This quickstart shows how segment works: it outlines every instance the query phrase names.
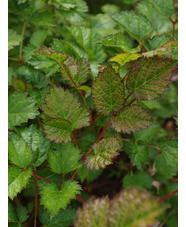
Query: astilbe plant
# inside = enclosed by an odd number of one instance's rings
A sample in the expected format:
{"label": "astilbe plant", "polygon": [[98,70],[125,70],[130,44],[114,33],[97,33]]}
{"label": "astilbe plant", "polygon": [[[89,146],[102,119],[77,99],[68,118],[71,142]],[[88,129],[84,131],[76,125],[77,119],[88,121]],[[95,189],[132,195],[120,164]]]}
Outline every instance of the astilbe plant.
{"label": "astilbe plant", "polygon": [[[9,48],[11,52],[20,42],[20,55],[19,62],[26,61],[14,74],[11,68],[9,107],[9,191],[9,222],[18,223],[20,227],[28,218],[28,207],[19,206],[15,209],[15,200],[21,192],[35,197],[34,226],[37,222],[38,209],[40,209],[40,222],[45,226],[70,226],[73,220],[74,226],[79,227],[88,226],[107,227],[142,227],[151,226],[156,223],[156,219],[166,211],[167,206],[158,203],[167,198],[159,200],[148,191],[152,186],[152,177],[144,171],[144,167],[148,162],[148,147],[162,152],[156,156],[151,157],[156,164],[158,175],[154,182],[166,182],[177,174],[177,138],[169,139],[162,142],[160,147],[143,142],[152,137],[157,130],[154,117],[145,104],[152,100],[157,101],[163,94],[167,92],[172,81],[172,75],[177,69],[177,60],[174,52],[177,48],[177,41],[175,37],[175,31],[176,19],[172,21],[171,16],[175,17],[175,9],[173,1],[140,1],[136,8],[138,12],[132,11],[117,12],[108,19],[121,28],[114,34],[107,34],[99,40],[93,30],[82,26],[66,26],[68,31],[75,41],[55,39],[51,47],[42,45],[47,35],[45,30],[37,30],[32,36],[28,45],[24,49],[24,61],[22,57],[22,41],[27,20],[25,20],[21,37],[14,30],[9,30]],[[132,164],[138,171],[132,175],[127,174],[123,180],[124,188],[110,200],[107,196],[99,198],[92,197],[86,202],[79,195],[82,191],[81,182],[87,177],[86,173],[95,173],[112,164],[123,149],[125,150],[130,159]],[[49,11],[45,11],[45,6],[56,12],[56,18],[61,12],[69,24],[68,12],[75,13],[82,16],[87,9],[85,3],[81,0],[76,0],[68,3],[61,1],[51,1],[47,4],[43,3],[39,12],[24,12],[27,16],[34,14],[31,23],[42,26],[46,25],[52,28],[50,32],[56,31],[54,22]],[[167,23],[166,18],[173,27],[172,37],[163,34],[152,16],[143,12],[142,5],[151,12],[151,7],[155,7],[153,13],[160,16]],[[73,208],[73,198],[83,203],[83,208],[78,208],[77,215]],[[115,56],[110,56],[107,63],[103,46],[114,51]],[[79,145],[82,141],[87,132],[92,132],[89,144]],[[96,125],[100,126],[99,133],[94,141]],[[19,5],[27,1],[19,1]],[[130,186],[140,186],[146,188],[134,187]],[[44,77],[44,72],[49,77]],[[30,209],[34,205],[30,204]],[[173,193],[177,192],[176,188]]]}

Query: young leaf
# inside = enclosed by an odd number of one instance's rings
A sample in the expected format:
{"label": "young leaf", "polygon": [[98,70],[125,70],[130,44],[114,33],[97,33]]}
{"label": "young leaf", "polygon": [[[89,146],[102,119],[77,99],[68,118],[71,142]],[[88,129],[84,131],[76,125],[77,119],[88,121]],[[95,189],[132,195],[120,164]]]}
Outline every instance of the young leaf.
{"label": "young leaf", "polygon": [[8,195],[10,199],[12,199],[25,187],[28,182],[30,177],[31,177],[32,173],[32,172],[31,168],[30,168],[23,172],[22,170],[17,167],[13,166],[14,167],[9,167],[8,174]]}
{"label": "young leaf", "polygon": [[44,209],[41,214],[40,216],[40,220],[43,225],[47,227],[67,227],[72,225],[72,221],[76,218],[76,214],[75,210],[74,210],[70,208],[66,208],[66,210],[60,210],[57,215],[52,218],[49,215],[47,211],[47,210]]}
{"label": "young leaf", "polygon": [[22,39],[22,36],[17,34],[14,30],[10,29],[8,29],[8,51],[14,48],[14,46],[20,45],[19,44]]}
{"label": "young leaf", "polygon": [[16,126],[20,125],[20,124],[28,121],[28,119],[34,119],[39,113],[37,110],[36,106],[35,108],[35,103],[33,99],[29,97],[27,97],[26,93],[14,92],[14,93],[10,95],[8,103],[8,127],[11,128],[14,126]]}
{"label": "young leaf", "polygon": [[44,137],[43,133],[33,125],[32,124],[29,128],[25,128],[21,130],[20,129],[20,133],[25,142],[31,147],[32,151],[33,158],[32,161],[33,165],[37,167],[39,166],[47,159],[48,151],[50,147],[50,142],[46,139]]}
{"label": "young leaf", "polygon": [[120,25],[135,39],[139,41],[139,42],[143,40],[148,36],[149,36],[153,29],[151,22],[145,16],[141,14],[138,14],[133,11],[127,12],[129,11],[123,11],[125,12],[115,14],[111,16],[113,20],[117,22]]}
{"label": "young leaf", "polygon": [[22,206],[18,206],[17,209],[17,214],[18,218],[21,223],[25,222],[28,218],[28,212],[26,208]]}
{"label": "young leaf", "polygon": [[[74,97],[67,89],[66,92],[63,88],[59,88],[55,87],[51,89],[50,88],[50,93],[46,95],[45,102],[46,104],[42,106],[42,110],[43,110],[45,114],[52,118],[58,118],[56,119],[46,123],[45,128],[46,132],[49,131],[49,135],[53,136],[52,135],[51,132],[55,132],[54,139],[57,143],[59,141],[63,141],[67,142],[70,141],[70,133],[72,130],[80,128],[84,126],[88,126],[89,124],[89,116],[88,112],[84,106],[83,108],[76,97]],[[56,135],[61,136],[57,138],[56,139]],[[55,124],[59,122],[59,125]]]}
{"label": "young leaf", "polygon": [[118,150],[122,147],[118,139],[114,137],[106,137],[99,142],[93,146],[93,154],[89,154],[86,159],[85,161],[86,167],[92,170],[97,170],[100,168],[104,168],[108,165],[112,164],[112,159],[118,155]]}
{"label": "young leaf", "polygon": [[123,182],[123,187],[125,188],[129,187],[133,187],[138,186],[143,188],[150,189],[152,188],[152,177],[146,172],[137,171],[137,172],[133,173],[135,174],[130,174],[130,173],[126,175],[125,176],[122,182]]}
{"label": "young leaf", "polygon": [[109,66],[104,68],[104,70],[100,72],[93,83],[92,94],[93,102],[98,112],[104,115],[108,115],[113,111],[117,111],[121,109],[124,101],[124,86],[118,73],[115,73],[115,71],[110,64]]}
{"label": "young leaf", "polygon": [[50,168],[51,168],[53,172],[60,174],[64,174],[74,170],[81,167],[82,165],[79,161],[81,157],[80,152],[81,151],[77,148],[71,143],[66,144],[62,143],[61,144],[57,144],[52,147],[55,149],[51,149],[49,152],[48,160]]}
{"label": "young leaf", "polygon": [[77,227],[88,227],[86,226],[94,227],[92,226],[101,227],[107,227],[108,225],[108,211],[110,207],[109,201],[108,197],[104,197],[100,198],[92,198],[87,201],[80,210],[80,207],[77,212],[77,218],[74,222],[74,226]]}
{"label": "young leaf", "polygon": [[175,67],[176,66],[176,62],[175,61],[171,61],[168,59],[156,58],[158,57],[146,58],[142,57],[132,63],[131,69],[127,75],[127,78],[126,85],[129,90],[134,92],[133,94],[137,100],[152,100],[157,98],[168,90],[168,86],[171,82],[171,75],[170,77],[171,72]]}
{"label": "young leaf", "polygon": [[17,218],[15,210],[13,205],[9,199],[8,201],[8,222],[12,222],[16,223],[18,220],[18,218]]}
{"label": "young leaf", "polygon": [[167,16],[171,16],[175,11],[174,1],[172,0],[149,0],[153,6],[157,9],[163,14]]}
{"label": "young leaf", "polygon": [[17,139],[12,137],[8,142],[8,147],[9,157],[10,161],[19,167],[24,169],[31,163],[32,159],[32,151],[31,149],[23,139]]}
{"label": "young leaf", "polygon": [[81,188],[76,181],[72,181],[70,180],[62,184],[60,189],[60,191],[58,187],[55,183],[51,183],[44,186],[41,192],[41,204],[45,206],[48,210],[50,213],[50,214],[52,217],[58,213],[59,209],[66,209],[67,206],[71,199],[74,199],[76,194],[80,193]]}
{"label": "young leaf", "polygon": [[133,104],[133,105],[125,107],[123,110],[118,113],[118,116],[112,116],[111,119],[111,127],[118,132],[127,133],[135,132],[140,130],[141,129],[146,129],[151,123],[151,117],[147,110],[142,107],[142,106],[135,104]]}
{"label": "young leaf", "polygon": [[130,53],[121,53],[119,54],[115,54],[117,55],[109,59],[109,63],[111,61],[116,62],[121,66],[123,66],[125,63],[136,60],[140,57],[142,56],[140,54]]}

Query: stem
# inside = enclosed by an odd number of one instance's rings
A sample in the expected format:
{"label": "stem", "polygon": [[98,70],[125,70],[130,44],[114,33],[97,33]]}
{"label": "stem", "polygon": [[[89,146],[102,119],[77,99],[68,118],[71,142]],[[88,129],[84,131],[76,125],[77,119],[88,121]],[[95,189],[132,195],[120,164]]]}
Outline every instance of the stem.
{"label": "stem", "polygon": [[8,60],[17,61],[19,61],[19,59],[12,58],[8,58]]}
{"label": "stem", "polygon": [[[109,126],[110,124],[110,123],[109,121],[103,130],[100,134],[99,136],[93,145],[95,145],[100,139],[103,135]],[[89,150],[84,156],[85,159],[87,155],[93,150],[93,146],[89,149]]]}
{"label": "stem", "polygon": [[173,25],[173,32],[172,37],[174,40],[175,36],[175,26],[178,22],[178,20],[177,18],[174,22],[171,18],[170,16],[169,19],[172,23]]}
{"label": "stem", "polygon": [[74,137],[73,133],[71,133],[71,137],[72,137],[74,143],[79,150],[80,150],[80,148],[77,142],[75,137]]}
{"label": "stem", "polygon": [[146,144],[145,146],[153,148],[160,151],[162,150],[160,148],[155,146],[149,145]]}
{"label": "stem", "polygon": [[[34,182],[35,188],[35,210],[34,223],[34,227],[38,226],[36,225],[37,223],[37,199],[38,195],[37,188],[37,180],[36,178]],[[36,174],[36,170],[35,168],[35,172]]]}
{"label": "stem", "polygon": [[76,194],[76,198],[84,204],[86,203],[82,198],[77,195]]}
{"label": "stem", "polygon": [[65,174],[64,173],[62,174],[63,178],[63,184],[65,181]]}
{"label": "stem", "polygon": [[175,194],[178,193],[178,189],[169,194],[157,201],[159,202],[163,201]]}
{"label": "stem", "polygon": [[101,117],[103,115],[101,114],[100,114],[92,120],[92,123],[95,123],[97,119]]}
{"label": "stem", "polygon": [[73,173],[70,177],[69,180],[72,180],[76,174],[78,170],[77,168],[76,171],[75,169]]}
{"label": "stem", "polygon": [[141,44],[142,49],[143,47],[144,52],[147,52],[147,50],[143,44]]}
{"label": "stem", "polygon": [[[23,39],[24,35],[27,21],[27,19],[24,19],[24,22],[21,35],[22,37],[22,39]],[[20,45],[20,52],[19,59],[22,59],[22,50],[23,40],[22,40],[21,40]]]}
{"label": "stem", "polygon": [[135,98],[127,105],[129,106],[133,104],[136,100]]}
{"label": "stem", "polygon": [[128,99],[133,93],[135,91],[133,91],[125,98],[124,103],[125,104]]}

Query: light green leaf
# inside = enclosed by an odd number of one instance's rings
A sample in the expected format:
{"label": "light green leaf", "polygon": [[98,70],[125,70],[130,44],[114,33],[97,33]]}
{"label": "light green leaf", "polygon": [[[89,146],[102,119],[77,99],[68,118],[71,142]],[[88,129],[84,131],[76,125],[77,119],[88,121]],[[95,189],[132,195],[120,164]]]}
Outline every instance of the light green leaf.
{"label": "light green leaf", "polygon": [[80,193],[81,188],[76,181],[73,181],[69,180],[61,185],[60,190],[58,187],[55,183],[51,183],[44,186],[41,192],[41,204],[45,206],[45,208],[47,208],[50,213],[50,214],[52,217],[58,213],[59,209],[66,209],[66,208],[69,203],[71,199],[74,199],[76,194]]}
{"label": "light green leaf", "polygon": [[46,11],[42,12],[36,13],[30,18],[31,22],[37,26],[52,26],[50,27],[56,26],[56,24],[51,13],[49,11]]}
{"label": "light green leaf", "polygon": [[166,43],[172,40],[172,39],[171,37],[167,35],[161,34],[162,35],[157,35],[152,37],[152,38],[148,40],[149,46],[151,50],[155,50],[155,49],[159,48]]}
{"label": "light green leaf", "polygon": [[121,53],[119,54],[115,54],[117,55],[109,59],[109,63],[111,61],[116,62],[121,66],[122,66],[128,62],[136,60],[140,57],[142,56],[140,54],[128,53]]}
{"label": "light green leaf", "polygon": [[33,99],[29,97],[27,97],[26,93],[14,92],[14,93],[10,95],[8,103],[8,127],[11,128],[14,126],[16,126],[20,125],[20,124],[28,121],[28,119],[34,119],[39,113],[37,110],[36,106],[35,108],[35,103]]}
{"label": "light green leaf", "polygon": [[140,58],[132,63],[131,69],[127,75],[127,79],[126,84],[128,89],[133,92],[134,95],[137,100],[152,100],[157,98],[168,90],[168,86],[171,82],[171,77],[170,75],[172,70],[176,67],[176,63],[175,61],[171,61],[168,59],[157,58],[155,55],[155,57],[149,58],[143,58],[145,57]]}
{"label": "light green leaf", "polygon": [[28,219],[29,215],[28,217],[28,212],[26,208],[22,206],[18,206],[17,209],[17,215],[19,219],[19,220],[22,224],[24,222]]}
{"label": "light green leaf", "polygon": [[30,44],[31,44],[36,47],[38,47],[42,45],[45,40],[47,36],[47,30],[36,30],[32,35],[30,40]]}
{"label": "light green leaf", "polygon": [[38,167],[39,166],[47,159],[48,153],[50,146],[50,142],[46,139],[44,137],[43,133],[33,125],[32,124],[29,128],[25,128],[21,130],[20,129],[20,133],[25,142],[31,147],[32,151],[33,158],[32,162],[34,166]]}
{"label": "light green leaf", "polygon": [[8,194],[9,198],[13,199],[26,185],[28,183],[30,176],[31,178],[32,172],[31,168],[30,168],[23,172],[22,170],[17,167],[13,166],[14,167],[9,167],[8,174]]}
{"label": "light green leaf", "polygon": [[9,141],[8,142],[8,149],[9,157],[10,161],[19,167],[24,169],[31,163],[32,159],[32,151],[31,149],[26,142],[22,139],[18,139],[11,137]]}
{"label": "light green leaf", "polygon": [[30,44],[26,46],[23,48],[23,57],[26,62],[30,60],[34,53],[37,49],[36,47]]}
{"label": "light green leaf", "polygon": [[14,46],[18,46],[21,40],[22,40],[22,36],[17,34],[14,30],[10,29],[8,29],[8,51],[14,48]]}
{"label": "light green leaf", "polygon": [[122,182],[123,182],[123,187],[125,188],[129,187],[133,187],[138,186],[143,188],[150,189],[152,188],[152,177],[146,172],[136,171],[138,172],[136,172],[132,174],[128,173],[130,174],[125,175],[125,176]]}
{"label": "light green leaf", "polygon": [[8,202],[8,222],[17,222],[18,220],[17,216],[16,215],[15,209],[13,205],[9,199]]}
{"label": "light green leaf", "polygon": [[151,23],[144,15],[140,14],[138,14],[133,11],[127,12],[129,11],[123,11],[125,12],[115,14],[111,16],[113,20],[117,22],[120,25],[134,38],[140,42],[150,35],[150,34],[153,30],[152,24]]}
{"label": "light green leaf", "polygon": [[50,150],[49,153],[48,159],[49,165],[53,172],[60,174],[64,174],[72,171],[81,167],[82,165],[80,161],[81,157],[80,152],[80,150],[73,145],[75,144],[70,143],[66,144],[62,143],[61,144],[57,144],[52,147],[54,148]]}
{"label": "light green leaf", "polygon": [[112,159],[118,155],[118,150],[122,147],[121,144],[117,138],[113,137],[106,137],[93,146],[93,152],[86,157],[85,163],[87,167],[88,168],[92,170],[97,170],[101,168],[105,168],[106,166],[111,164],[113,163]]}
{"label": "light green leaf", "polygon": [[115,73],[115,71],[110,64],[109,66],[104,68],[104,70],[99,72],[98,75],[93,83],[92,94],[93,102],[97,111],[102,114],[104,115],[108,115],[113,111],[117,111],[121,109],[124,101],[124,86],[118,73]]}
{"label": "light green leaf", "polygon": [[71,209],[72,208],[68,208],[65,210],[60,210],[57,215],[52,218],[51,219],[47,211],[47,210],[44,209],[42,212],[40,216],[40,220],[43,225],[47,227],[68,227],[72,225],[72,221],[76,218],[76,214],[75,210]]}
{"label": "light green leaf", "polygon": [[125,107],[121,112],[119,112],[117,116],[112,116],[111,119],[111,127],[118,132],[127,133],[129,133],[141,130],[142,129],[146,129],[151,123],[151,117],[147,110],[142,107],[142,106],[135,104],[133,104],[133,105]]}
{"label": "light green leaf", "polygon": [[167,16],[171,16],[174,12],[175,14],[175,10],[174,1],[172,0],[149,0],[158,11],[159,11],[163,14]]}

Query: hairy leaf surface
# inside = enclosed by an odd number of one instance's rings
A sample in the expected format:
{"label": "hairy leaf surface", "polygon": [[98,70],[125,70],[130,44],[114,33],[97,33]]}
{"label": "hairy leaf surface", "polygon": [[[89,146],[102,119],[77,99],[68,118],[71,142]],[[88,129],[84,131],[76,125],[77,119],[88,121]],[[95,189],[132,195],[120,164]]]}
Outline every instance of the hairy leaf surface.
{"label": "hairy leaf surface", "polygon": [[124,87],[120,77],[118,73],[115,73],[115,71],[110,64],[108,67],[104,68],[104,70],[100,72],[93,83],[92,94],[93,102],[98,112],[104,115],[108,115],[113,111],[117,111],[121,109],[124,101]]}
{"label": "hairy leaf surface", "polygon": [[126,85],[127,83],[127,88],[131,91],[135,92],[133,93],[136,99],[141,100],[152,100],[157,98],[168,90],[168,86],[171,82],[171,77],[170,75],[172,70],[176,67],[176,63],[175,61],[171,61],[168,59],[156,58],[158,57],[146,58],[142,57],[132,63],[131,69],[127,75],[128,75]]}
{"label": "hairy leaf surface", "polygon": [[111,127],[118,132],[127,133],[138,131],[141,129],[146,129],[151,123],[151,117],[147,110],[142,107],[142,106],[135,104],[133,104],[133,105],[125,107],[123,110],[118,113],[118,116],[112,116],[111,119]]}

